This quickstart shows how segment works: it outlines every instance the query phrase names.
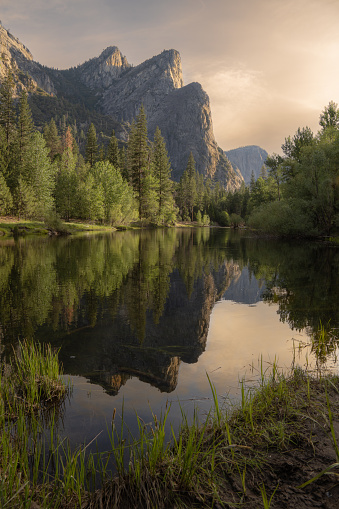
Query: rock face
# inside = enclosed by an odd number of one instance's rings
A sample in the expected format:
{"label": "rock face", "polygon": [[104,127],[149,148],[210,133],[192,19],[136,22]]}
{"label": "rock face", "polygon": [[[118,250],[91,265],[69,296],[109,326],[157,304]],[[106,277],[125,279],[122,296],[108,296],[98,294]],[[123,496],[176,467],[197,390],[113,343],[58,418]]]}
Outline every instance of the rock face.
{"label": "rock face", "polygon": [[92,59],[78,67],[76,70],[81,81],[91,89],[95,89],[104,90],[111,86],[115,79],[121,76],[122,72],[131,67],[126,58],[115,45],[114,47],[109,47],[104,50],[99,57]]}
{"label": "rock face", "polygon": [[39,87],[50,94],[55,92],[55,88],[52,81],[41,65],[33,61],[33,57],[29,50],[14,36],[0,24],[0,53],[1,61],[0,70],[0,82],[10,68],[16,78],[16,91],[17,95],[23,89],[34,93]]}
{"label": "rock face", "polygon": [[[13,69],[18,89],[25,88],[32,94],[42,91],[60,101],[66,100],[72,104],[81,104],[97,115],[107,115],[117,123],[116,134],[126,141],[128,126],[138,114],[141,104],[144,106],[147,118],[150,138],[158,125],[165,139],[172,166],[174,180],[179,180],[186,167],[190,152],[192,152],[199,172],[218,181],[228,190],[234,190],[240,187],[243,179],[239,171],[234,169],[214,138],[209,98],[198,82],[184,86],[182,75],[181,61],[179,53],[173,49],[165,51],[135,67],[131,66],[116,46],[109,47],[98,57],[90,60],[79,66],[63,71],[47,68],[33,61],[31,53],[14,37],[0,25],[0,48],[5,64],[0,71],[0,81],[9,66]],[[106,122],[101,122],[100,127],[102,131]],[[51,106],[50,118],[55,114]]]}
{"label": "rock face", "polygon": [[250,185],[251,176],[253,171],[255,180],[259,177],[260,171],[265,162],[267,158],[268,154],[265,150],[258,146],[252,145],[254,146],[247,146],[225,152],[226,156],[232,164],[233,168],[240,170],[243,177],[246,185]]}
{"label": "rock face", "polygon": [[139,65],[128,70],[106,90],[100,102],[105,113],[115,116],[119,120],[132,122],[138,113],[141,105],[143,103],[148,120],[161,108],[161,104],[163,99],[174,90],[183,87],[182,74],[180,56],[178,52],[173,50],[163,52],[159,55],[150,59]]}

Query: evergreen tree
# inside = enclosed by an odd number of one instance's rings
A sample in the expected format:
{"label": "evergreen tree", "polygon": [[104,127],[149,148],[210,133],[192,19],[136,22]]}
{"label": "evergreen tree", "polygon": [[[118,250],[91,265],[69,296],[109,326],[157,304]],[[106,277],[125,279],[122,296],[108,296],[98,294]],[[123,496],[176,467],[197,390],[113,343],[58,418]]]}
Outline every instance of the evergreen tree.
{"label": "evergreen tree", "polygon": [[4,79],[0,88],[0,125],[2,125],[4,129],[6,142],[8,147],[13,140],[14,134],[15,133],[16,117],[15,109],[13,100],[14,88],[14,79],[11,70],[9,69]]}
{"label": "evergreen tree", "polygon": [[133,123],[131,128],[128,146],[128,151],[129,179],[134,190],[138,202],[139,216],[140,220],[149,218],[150,214],[149,208],[152,204],[152,199],[149,198],[152,191],[152,177],[150,169],[150,159],[148,147],[147,128],[147,124],[145,112],[142,105],[135,123]]}
{"label": "evergreen tree", "polygon": [[170,178],[171,174],[171,168],[165,143],[159,128],[157,127],[154,135],[153,158],[153,168],[155,180],[155,192],[156,190],[158,204],[157,219],[160,224],[175,219],[175,205],[172,190],[173,184]]}
{"label": "evergreen tree", "polygon": [[57,127],[55,123],[54,119],[51,119],[50,123],[44,126],[44,136],[47,146],[49,150],[49,156],[52,161],[61,155],[62,150],[61,145],[61,141],[59,136]]}
{"label": "evergreen tree", "polygon": [[107,157],[108,155],[108,160],[115,168],[119,169],[120,167],[120,157],[119,152],[118,141],[115,135],[115,131],[113,129],[110,139],[108,147],[108,152]]}
{"label": "evergreen tree", "polygon": [[63,151],[69,150],[72,152],[73,152],[73,148],[75,144],[75,141],[70,127],[68,125],[67,129],[66,129],[62,139],[62,147]]}
{"label": "evergreen tree", "polygon": [[0,169],[0,216],[6,215],[10,210],[12,206],[12,202],[13,204],[11,193],[6,183],[6,182],[5,178],[3,174]]}
{"label": "evergreen tree", "polygon": [[98,152],[98,147],[96,131],[95,127],[93,123],[91,123],[88,130],[87,135],[85,151],[85,160],[89,163],[91,167],[93,166],[96,160]]}
{"label": "evergreen tree", "polygon": [[193,220],[193,211],[196,204],[197,196],[197,175],[196,171],[195,162],[192,152],[191,151],[188,161],[186,169],[183,175],[182,182],[182,197],[185,203],[185,207],[190,215],[192,222]]}
{"label": "evergreen tree", "polygon": [[251,193],[254,188],[256,179],[255,181],[255,177],[254,172],[253,169],[251,173],[250,186],[250,192],[251,190]]}
{"label": "evergreen tree", "polygon": [[7,184],[13,196],[13,193],[17,184],[17,170],[16,166],[14,144],[16,133],[16,114],[13,99],[14,90],[15,88],[13,76],[11,70],[9,69],[0,87],[0,145],[0,161],[2,165],[1,168]]}
{"label": "evergreen tree", "polygon": [[21,175],[25,173],[25,168],[27,161],[27,155],[28,153],[32,135],[34,128],[31,111],[27,99],[27,95],[25,91],[23,91],[20,98],[19,107],[19,112],[17,126],[16,152],[16,156],[18,168],[18,174]]}

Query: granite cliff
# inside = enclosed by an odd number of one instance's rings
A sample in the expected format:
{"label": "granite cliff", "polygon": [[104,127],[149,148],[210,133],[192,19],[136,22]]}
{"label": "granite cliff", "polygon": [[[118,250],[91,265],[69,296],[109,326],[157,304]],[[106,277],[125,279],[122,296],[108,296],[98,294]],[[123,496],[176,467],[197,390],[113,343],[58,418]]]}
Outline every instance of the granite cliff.
{"label": "granite cliff", "polygon": [[215,141],[209,99],[207,94],[197,82],[184,86],[180,55],[175,49],[167,50],[134,67],[127,60],[116,46],[106,48],[100,56],[67,70],[58,70],[45,67],[34,61],[30,51],[4,28],[0,24],[0,50],[1,54],[0,81],[10,66],[15,77],[17,92],[24,87],[29,93],[35,122],[41,126],[58,112],[77,122],[78,126],[86,128],[86,120],[96,122],[104,134],[110,135],[113,126],[118,137],[123,141],[127,140],[129,125],[136,116],[142,103],[145,109],[151,139],[158,124],[165,139],[172,166],[174,180],[179,180],[186,167],[190,151],[195,157],[197,170],[204,175],[219,181],[227,190],[233,190],[240,187],[243,179],[239,171],[233,168],[228,159]]}
{"label": "granite cliff", "polygon": [[232,165],[235,170],[239,169],[243,177],[246,185],[250,184],[252,172],[253,172],[255,180],[258,178],[262,167],[265,163],[268,156],[268,154],[265,150],[258,146],[254,145],[242,147],[225,152],[226,157],[228,158]]}

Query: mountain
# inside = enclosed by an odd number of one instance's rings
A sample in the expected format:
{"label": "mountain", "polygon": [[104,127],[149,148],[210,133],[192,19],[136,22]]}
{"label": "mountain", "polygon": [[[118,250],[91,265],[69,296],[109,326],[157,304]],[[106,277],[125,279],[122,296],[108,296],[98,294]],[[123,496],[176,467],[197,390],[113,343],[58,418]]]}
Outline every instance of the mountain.
{"label": "mountain", "polygon": [[255,180],[259,177],[260,171],[265,162],[267,158],[268,154],[265,150],[255,145],[251,145],[227,151],[225,151],[226,156],[229,160],[235,170],[239,169],[244,179],[246,185],[250,185],[251,176],[253,171]]}
{"label": "mountain", "polygon": [[0,25],[0,51],[2,58],[0,78],[4,76],[8,68],[12,69],[16,83],[16,94],[24,87],[30,94],[30,104],[36,126],[41,127],[53,117],[59,119],[63,117],[70,123],[76,123],[78,128],[86,130],[91,121],[95,124],[98,132],[102,132],[107,138],[114,128],[117,137],[123,141],[127,141],[129,127],[143,103],[146,112],[150,138],[154,134],[156,126],[160,127],[166,142],[175,180],[179,180],[186,167],[190,151],[195,158],[197,170],[204,175],[216,179],[228,190],[234,190],[240,187],[243,179],[239,171],[233,168],[230,162],[215,141],[209,99],[199,83],[194,83],[184,86],[180,55],[175,49],[167,50],[134,67],[127,60],[116,46],[110,46],[103,51],[100,56],[67,70],[59,70],[46,67],[34,61],[28,49],[6,29]]}

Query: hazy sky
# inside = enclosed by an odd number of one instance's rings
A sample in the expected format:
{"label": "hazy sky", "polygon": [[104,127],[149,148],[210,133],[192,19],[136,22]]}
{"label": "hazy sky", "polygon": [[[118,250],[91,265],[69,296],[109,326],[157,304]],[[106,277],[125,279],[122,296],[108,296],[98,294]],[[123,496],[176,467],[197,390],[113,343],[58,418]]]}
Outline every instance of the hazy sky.
{"label": "hazy sky", "polygon": [[108,46],[117,45],[131,64],[136,65],[166,49],[176,48],[181,55],[185,84],[195,81],[199,81],[210,97],[215,137],[220,146],[225,150],[253,144],[259,145],[270,153],[279,151],[285,137],[294,134],[298,127],[308,126],[317,132],[320,112],[331,100],[339,103],[339,0],[28,0],[0,0],[0,18],[3,24],[30,49],[35,60],[45,65],[64,69],[99,55]]}

